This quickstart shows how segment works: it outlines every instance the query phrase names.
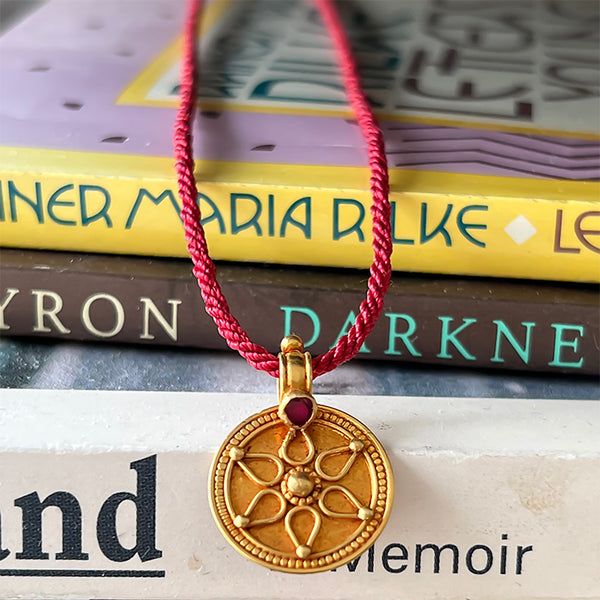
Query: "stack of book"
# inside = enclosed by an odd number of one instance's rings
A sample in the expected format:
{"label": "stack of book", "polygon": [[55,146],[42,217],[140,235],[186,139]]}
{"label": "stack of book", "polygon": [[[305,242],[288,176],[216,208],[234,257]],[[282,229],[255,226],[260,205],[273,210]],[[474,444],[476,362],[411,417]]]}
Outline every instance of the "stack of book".
{"label": "stack of book", "polygon": [[[595,375],[600,372],[598,289],[600,281],[600,129],[597,94],[597,3],[565,5],[542,1],[513,3],[367,2],[341,5],[369,99],[381,121],[390,168],[394,276],[382,316],[358,357],[457,366]],[[4,335],[226,349],[207,314],[186,253],[173,166],[171,132],[178,96],[178,65],[183,4],[152,0],[143,2],[68,3],[52,0],[39,7],[0,38],[2,92],[0,118],[0,331]],[[276,353],[281,337],[294,331],[314,354],[327,350],[350,328],[365,292],[371,259],[369,174],[363,142],[347,103],[330,42],[310,2],[258,0],[251,2],[209,1],[204,15],[200,46],[200,96],[194,143],[201,220],[231,309],[252,339]],[[546,517],[562,499],[557,465],[549,459],[544,498],[525,488],[526,470],[538,468],[533,445],[518,450],[527,458],[507,485],[508,455],[492,466],[500,490],[516,492],[531,513]],[[503,525],[497,553],[476,540],[469,545],[460,586],[447,598],[469,594],[468,578],[493,572],[498,581],[507,574],[508,529]],[[381,558],[383,573],[402,573],[408,549],[392,537]],[[519,579],[532,546],[519,537],[511,551],[510,578]],[[433,573],[440,573],[440,546],[456,559],[443,568],[457,574],[459,548],[451,544],[432,546],[424,538],[416,545],[434,551]],[[499,442],[463,447],[464,455],[507,452]],[[575,588],[535,589],[535,576],[526,589],[543,597],[567,597]],[[143,597],[131,587],[88,590],[72,592]],[[17,559],[43,558],[28,533]],[[585,598],[599,581],[583,569],[578,595]],[[489,598],[519,598],[517,585],[507,585]],[[350,569],[373,573],[375,553]],[[139,475],[147,457],[124,455]],[[576,480],[590,493],[589,462]],[[83,552],[73,539],[61,559]],[[192,555],[188,569],[200,572],[204,559]],[[563,527],[577,513],[556,511]],[[25,514],[33,499],[13,501]],[[560,563],[545,553],[546,571]],[[418,586],[412,579],[406,594],[415,596]],[[192,595],[193,585],[184,583],[180,594]],[[143,577],[165,577],[162,567]],[[391,596],[388,580],[376,588]],[[141,541],[130,539],[133,558]],[[15,453],[33,447],[15,442]],[[31,588],[17,586],[14,593],[31,593]],[[391,445],[398,458],[407,448]],[[566,452],[566,443],[547,452]],[[431,459],[441,470],[442,454]]]}
{"label": "stack of book", "polygon": [[[361,352],[360,357],[466,366],[594,374],[600,369],[597,283],[600,279],[600,150],[596,96],[585,85],[590,45],[571,52],[565,40],[557,51],[551,42],[569,33],[572,23],[548,4],[536,27],[544,52],[538,53],[522,33],[505,31],[499,40],[464,41],[460,53],[444,34],[456,18],[489,37],[506,10],[483,5],[477,17],[432,4],[377,4],[377,11],[365,4],[364,12],[346,15],[368,95],[381,118],[390,166],[395,275],[382,318]],[[4,82],[0,156],[0,229],[2,249],[0,323],[3,334],[220,348],[225,346],[202,310],[202,302],[187,261],[157,258],[186,256],[173,168],[171,130],[177,100],[179,8],[155,4],[142,19],[134,8],[80,6],[74,13],[59,3],[50,3],[2,37]],[[346,102],[326,33],[306,3],[235,5],[209,4],[201,47],[201,107],[195,130],[199,203],[212,257],[236,263],[220,265],[220,277],[236,315],[255,340],[274,352],[282,336],[292,331],[302,335],[313,354],[328,349],[350,326],[365,290],[366,271],[371,261],[368,177],[364,145]],[[36,31],[47,19],[62,23],[60,31]],[[514,5],[515,19],[531,9]],[[515,43],[524,45],[516,59],[511,53]]]}

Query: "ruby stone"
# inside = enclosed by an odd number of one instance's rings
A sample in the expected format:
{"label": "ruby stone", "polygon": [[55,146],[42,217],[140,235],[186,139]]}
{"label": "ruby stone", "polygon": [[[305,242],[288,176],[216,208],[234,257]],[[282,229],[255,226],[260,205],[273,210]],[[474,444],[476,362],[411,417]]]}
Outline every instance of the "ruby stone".
{"label": "ruby stone", "polygon": [[313,404],[310,398],[304,397],[298,397],[290,400],[284,408],[285,413],[292,424],[298,427],[304,426],[311,418],[313,411]]}

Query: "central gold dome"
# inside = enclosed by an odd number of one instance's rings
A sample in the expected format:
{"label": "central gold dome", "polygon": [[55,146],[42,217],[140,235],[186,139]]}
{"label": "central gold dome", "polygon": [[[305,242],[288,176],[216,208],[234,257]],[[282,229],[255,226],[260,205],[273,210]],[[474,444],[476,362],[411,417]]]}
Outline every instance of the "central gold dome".
{"label": "central gold dome", "polygon": [[288,489],[295,495],[301,497],[305,497],[311,494],[314,488],[314,482],[308,474],[302,471],[298,471],[291,474],[288,479],[287,484]]}

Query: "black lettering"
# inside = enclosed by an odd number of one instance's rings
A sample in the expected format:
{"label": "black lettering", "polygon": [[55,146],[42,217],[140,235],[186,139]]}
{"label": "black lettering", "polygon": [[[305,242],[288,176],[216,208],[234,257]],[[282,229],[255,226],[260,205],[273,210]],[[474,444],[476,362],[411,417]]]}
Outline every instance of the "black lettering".
{"label": "black lettering", "polygon": [[465,81],[459,82],[457,93],[441,93],[434,89],[427,89],[420,85],[419,81],[415,78],[406,78],[404,81],[404,87],[407,91],[425,98],[430,98],[440,100],[491,100],[510,99],[528,92],[530,88],[518,84],[500,89],[491,90],[484,92],[477,92],[472,81]]}
{"label": "black lettering", "polygon": [[[466,558],[466,564],[467,568],[470,572],[474,574],[481,575],[487,573],[491,568],[493,564],[493,554],[491,550],[488,546],[484,545],[474,545],[467,551]],[[477,569],[473,564],[473,554],[478,550],[483,550],[486,554],[486,561],[485,566],[481,569]]]}
{"label": "black lettering", "polygon": [[[496,52],[509,52],[513,53],[531,47],[534,40],[532,30],[523,24],[523,15],[462,15],[433,11],[429,16],[425,29],[426,34],[452,47],[473,49]],[[474,3],[469,3],[470,8]]]}
{"label": "black lettering", "polygon": [[415,563],[415,572],[420,574],[422,565],[421,558],[422,552],[427,549],[431,549],[434,554],[434,560],[433,573],[440,573],[440,556],[442,551],[449,548],[453,553],[453,560],[452,573],[454,574],[458,573],[459,563],[459,550],[457,546],[453,544],[446,544],[440,547],[435,544],[430,543],[425,545],[417,544],[416,546]]}
{"label": "black lettering", "polygon": [[582,224],[585,219],[594,218],[598,219],[600,216],[600,211],[587,211],[580,214],[576,219],[574,227],[576,234],[581,243],[587,248],[596,253],[600,253],[600,246],[594,244],[589,240],[587,236],[600,236],[600,229],[584,229]]}
{"label": "black lettering", "polygon": [[555,227],[554,244],[554,249],[553,247],[555,253],[571,253],[575,254],[580,253],[580,249],[572,247],[565,247],[561,245],[561,240],[563,225],[563,210],[557,210],[556,217]]}
{"label": "black lettering", "polygon": [[368,563],[367,568],[368,572],[372,573],[374,570],[375,548],[374,545],[369,548],[368,553]]}
{"label": "black lettering", "polygon": [[[137,472],[137,493],[121,492],[114,494],[107,499],[102,506],[97,521],[97,537],[100,548],[106,557],[117,562],[127,561],[137,554],[142,562],[162,557],[162,552],[156,548],[156,454],[144,459],[130,463],[130,468]],[[123,501],[132,501],[136,507],[136,545],[132,548],[125,548],[120,542],[117,531],[116,522],[117,509]]]}
{"label": "black lettering", "polygon": [[[507,549],[507,545],[503,545],[501,546],[500,569],[500,574],[506,574]],[[502,540],[506,540],[508,539],[508,535],[506,534],[502,534]]]}
{"label": "black lettering", "polygon": [[23,544],[22,551],[15,555],[17,559],[49,559],[48,553],[42,551],[42,511],[51,506],[59,508],[62,513],[62,552],[56,554],[55,559],[60,560],[88,560],[88,554],[82,552],[82,522],[81,509],[78,501],[71,493],[60,491],[49,495],[42,503],[36,491],[15,500],[14,505],[22,509],[22,528]]}
{"label": "black lettering", "polygon": [[[394,573],[398,573],[402,572],[408,568],[406,564],[401,565],[394,567],[390,565],[390,561],[395,560],[402,560],[406,561],[408,558],[408,550],[403,544],[393,543],[385,547],[382,554],[382,565],[387,572]],[[400,552],[399,554],[391,554],[391,552],[397,548]]]}
{"label": "black lettering", "polygon": [[516,569],[516,574],[518,575],[522,574],[523,562],[523,556],[528,552],[533,551],[533,547],[534,546],[530,545],[525,547],[521,546],[517,546]]}
{"label": "black lettering", "polygon": [[7,557],[10,553],[10,550],[2,548],[2,537],[1,535],[2,531],[1,522],[1,513],[0,515],[0,560],[2,560]]}

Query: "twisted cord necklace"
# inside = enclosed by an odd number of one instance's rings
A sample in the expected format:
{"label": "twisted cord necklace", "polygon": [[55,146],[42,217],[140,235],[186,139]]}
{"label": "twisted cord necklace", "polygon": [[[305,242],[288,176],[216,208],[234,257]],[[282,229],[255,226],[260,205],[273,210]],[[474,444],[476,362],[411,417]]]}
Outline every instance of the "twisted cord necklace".
{"label": "twisted cord necklace", "polygon": [[216,456],[211,473],[210,490],[212,512],[224,536],[242,555],[271,569],[304,573],[328,570],[351,560],[372,544],[389,517],[393,491],[391,467],[381,444],[363,424],[337,409],[318,405],[312,395],[312,379],[355,357],[382,311],[391,275],[392,236],[390,223],[389,184],[383,137],[364,92],[346,33],[332,0],[312,0],[326,26],[336,52],[348,99],[366,143],[370,170],[373,260],[367,285],[367,292],[352,326],[327,353],[311,358],[299,337],[291,335],[283,339],[278,357],[252,341],[231,312],[217,280],[216,268],[209,254],[199,208],[192,144],[192,129],[197,98],[197,32],[202,0],[190,0],[185,18],[181,67],[180,102],[174,129],[176,169],[187,247],[206,308],[229,347],[239,352],[253,367],[278,378],[279,406],[265,410],[243,422],[228,436]]}

